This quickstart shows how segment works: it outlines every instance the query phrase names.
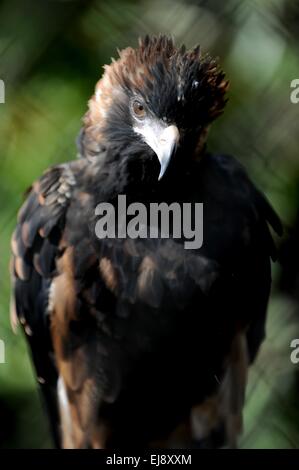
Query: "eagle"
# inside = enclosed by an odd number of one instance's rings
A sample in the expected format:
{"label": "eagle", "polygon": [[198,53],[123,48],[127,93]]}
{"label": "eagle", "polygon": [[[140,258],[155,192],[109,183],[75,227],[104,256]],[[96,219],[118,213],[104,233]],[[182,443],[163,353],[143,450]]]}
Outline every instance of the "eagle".
{"label": "eagle", "polygon": [[[110,65],[106,65],[89,103],[78,139],[78,159],[50,167],[28,190],[12,238],[11,274],[12,278],[11,318],[13,326],[21,325],[27,340],[51,429],[54,445],[60,448],[126,448],[133,445],[142,448],[203,448],[236,447],[242,428],[242,416],[248,368],[255,358],[265,335],[266,314],[271,284],[271,258],[275,261],[276,251],[270,227],[281,236],[282,226],[279,218],[265,197],[251,181],[244,167],[231,155],[209,153],[206,143],[210,125],[224,110],[229,83],[217,60],[195,48],[177,47],[172,38],[162,35],[140,39],[137,48],[126,47]],[[152,204],[172,204],[201,203],[203,208],[203,244],[193,249],[185,249],[186,235],[175,237],[172,230],[165,234],[158,225],[158,237],[130,236],[101,237],[96,234],[96,206],[106,202],[116,209],[119,195],[125,195],[128,204],[141,203],[146,209]]]}

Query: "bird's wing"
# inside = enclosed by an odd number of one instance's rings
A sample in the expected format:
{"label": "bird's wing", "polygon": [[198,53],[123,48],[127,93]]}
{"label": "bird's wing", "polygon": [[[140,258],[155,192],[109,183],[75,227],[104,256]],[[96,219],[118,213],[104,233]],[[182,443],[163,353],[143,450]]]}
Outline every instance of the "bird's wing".
{"label": "bird's wing", "polygon": [[[215,416],[220,412],[218,423],[225,418],[231,444],[234,445],[236,435],[240,432],[247,368],[254,360],[265,335],[266,314],[271,284],[270,258],[276,260],[276,248],[270,229],[271,227],[278,235],[282,235],[282,225],[279,218],[264,195],[253,184],[243,166],[233,157],[226,155],[210,155],[200,163],[202,172],[199,187],[203,187],[207,200],[205,226],[205,237],[203,249],[208,257],[212,251],[218,257],[228,256],[225,260],[228,271],[233,274],[230,298],[224,305],[235,304],[236,316],[241,327],[234,339],[227,363],[227,370],[216,397],[209,397],[194,413],[195,431],[199,435],[203,429],[207,432],[208,422],[215,427]],[[221,227],[221,233],[214,233],[214,227]]]}
{"label": "bird's wing", "polygon": [[57,376],[53,358],[52,347],[49,329],[49,318],[47,314],[47,309],[50,283],[56,269],[56,260],[60,252],[59,244],[63,233],[66,213],[68,209],[70,198],[76,183],[70,165],[61,165],[50,168],[27,192],[27,198],[18,214],[18,222],[11,241],[12,250],[11,267],[12,284],[11,317],[13,328],[20,322],[23,327],[30,347],[35,368],[47,406],[56,443],[58,444],[58,432],[57,428],[58,416],[56,401],[56,386]]}

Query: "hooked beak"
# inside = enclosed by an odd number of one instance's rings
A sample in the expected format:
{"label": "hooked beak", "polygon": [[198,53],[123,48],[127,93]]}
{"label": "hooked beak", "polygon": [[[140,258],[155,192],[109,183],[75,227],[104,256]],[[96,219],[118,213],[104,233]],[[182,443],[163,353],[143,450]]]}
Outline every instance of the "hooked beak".
{"label": "hooked beak", "polygon": [[162,131],[159,141],[158,146],[156,153],[158,157],[160,164],[160,171],[158,179],[159,180],[162,178],[168,166],[172,156],[173,155],[179,141],[179,137],[180,137],[178,129],[175,125],[171,125]]}
{"label": "hooked beak", "polygon": [[167,126],[166,128],[164,123],[151,121],[143,126],[134,128],[135,132],[142,135],[144,140],[152,149],[156,154],[159,160],[160,164],[160,171],[158,179],[159,181],[162,178],[170,162],[171,158],[174,153],[179,141],[180,136],[178,128],[174,125]]}

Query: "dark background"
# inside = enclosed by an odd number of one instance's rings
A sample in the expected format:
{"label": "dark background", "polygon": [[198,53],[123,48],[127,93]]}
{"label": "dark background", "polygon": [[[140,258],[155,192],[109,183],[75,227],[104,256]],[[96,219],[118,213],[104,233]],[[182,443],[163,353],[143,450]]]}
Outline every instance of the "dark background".
{"label": "dark background", "polygon": [[24,1],[8,0],[0,3],[0,78],[6,82],[6,101],[0,107],[0,336],[6,346],[6,363],[0,365],[0,447],[47,447],[51,446],[23,336],[12,334],[9,322],[9,242],[24,190],[49,165],[76,157],[75,139],[81,124],[80,120],[86,109],[86,103],[102,71],[102,65],[110,62],[111,56],[117,56],[116,48],[137,44],[137,37],[149,33],[168,33],[174,36],[178,44],[183,42],[190,46],[200,43],[203,49],[219,57],[231,83],[227,110],[212,129],[209,142],[210,149],[234,154],[244,163],[255,182],[266,194],[281,216],[286,228],[284,240],[280,244],[282,265],[275,264],[273,272],[274,284],[269,308],[268,335],[257,361],[250,374],[245,415],[245,432],[240,445],[245,448],[299,448],[299,366],[290,362],[290,341],[299,336],[299,295],[299,158],[298,151],[299,129],[299,106],[290,102],[291,80],[299,77],[299,6],[297,1],[281,0],[247,1],[135,0],[83,1]]}

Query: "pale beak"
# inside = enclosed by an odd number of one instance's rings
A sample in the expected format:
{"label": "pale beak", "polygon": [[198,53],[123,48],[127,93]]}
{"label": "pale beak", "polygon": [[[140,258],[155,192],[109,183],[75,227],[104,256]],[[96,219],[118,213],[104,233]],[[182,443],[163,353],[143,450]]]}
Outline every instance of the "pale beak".
{"label": "pale beak", "polygon": [[176,148],[179,141],[179,137],[180,137],[178,129],[175,125],[171,125],[164,129],[160,135],[156,151],[160,164],[160,171],[158,179],[159,180],[162,178],[170,162],[172,156]]}
{"label": "pale beak", "polygon": [[165,128],[165,123],[157,120],[148,120],[148,121],[138,126],[134,126],[134,131],[142,136],[144,141],[149,145],[156,154],[159,160],[160,164],[160,171],[158,179],[159,181],[162,178],[167,168],[178,143],[180,137],[178,128],[174,125],[171,125]]}

